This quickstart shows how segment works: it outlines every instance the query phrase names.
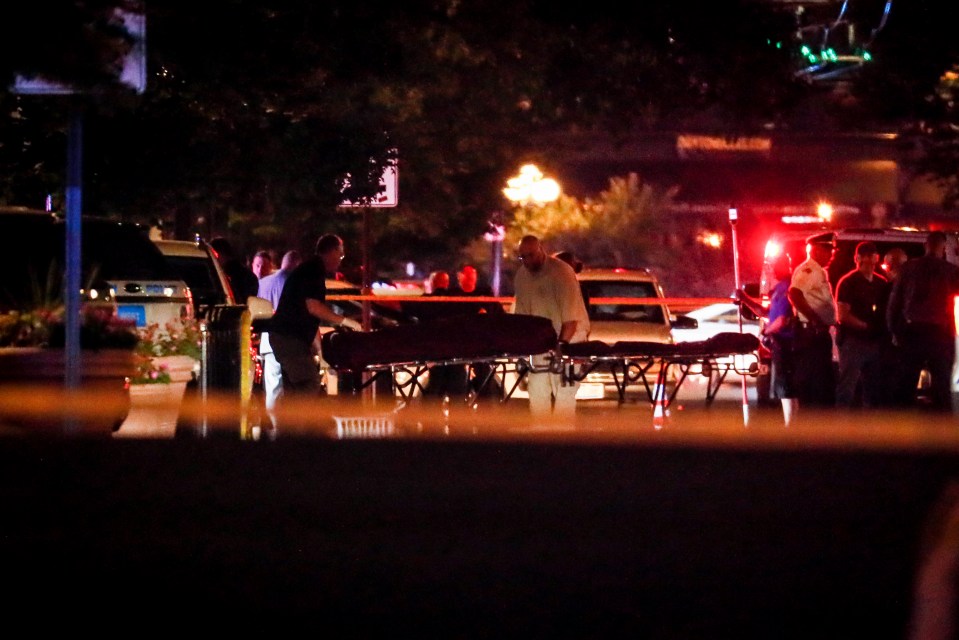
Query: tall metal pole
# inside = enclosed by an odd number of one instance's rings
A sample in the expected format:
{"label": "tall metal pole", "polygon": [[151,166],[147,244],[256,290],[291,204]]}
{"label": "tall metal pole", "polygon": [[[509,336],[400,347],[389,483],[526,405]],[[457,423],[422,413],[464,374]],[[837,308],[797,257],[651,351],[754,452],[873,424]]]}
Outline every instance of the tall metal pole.
{"label": "tall metal pole", "polygon": [[[371,209],[368,205],[362,208],[362,237],[361,241],[362,263],[361,271],[362,275],[362,296],[369,296],[372,292],[371,257],[371,221],[370,217]],[[362,309],[362,325],[364,331],[371,331],[371,305],[369,300],[363,300],[361,305]]]}
{"label": "tall metal pole", "polygon": [[[740,262],[737,231],[738,211],[734,206],[730,206],[728,211],[731,228],[732,236],[735,287],[738,292],[741,288]],[[749,425],[749,408],[746,376],[741,374],[742,406],[744,427]],[[743,330],[743,320],[740,312],[739,319],[739,328],[741,334]]]}
{"label": "tall metal pole", "polygon": [[501,290],[503,241],[505,237],[505,223],[503,222],[504,216],[502,212],[496,211],[491,217],[489,224],[490,229],[484,234],[484,238],[490,243],[491,249],[491,288],[494,296],[499,296]]}
{"label": "tall metal pole", "polygon": [[[372,295],[371,234],[371,207],[364,206],[362,212],[362,287],[361,292],[364,297]],[[362,302],[362,329],[368,333],[372,328],[371,302],[365,298]],[[361,383],[364,387],[363,397],[375,399],[376,395],[375,385],[367,385],[372,375],[368,372],[363,372],[360,376]]]}
{"label": "tall metal pole", "polygon": [[71,107],[67,148],[66,219],[64,299],[65,305],[65,387],[70,390],[79,387],[81,367],[80,330],[81,250],[82,184],[82,113],[80,105],[76,104]]}
{"label": "tall metal pole", "polygon": [[492,256],[492,291],[494,296],[500,296],[501,284],[503,242],[501,238],[497,238],[491,242]]}
{"label": "tall metal pole", "polygon": [[[65,268],[63,294],[65,314],[64,385],[66,392],[80,388],[82,367],[80,341],[81,238],[82,198],[82,112],[79,103],[75,102],[70,107],[69,126],[67,142],[65,204],[66,208],[64,262]],[[80,427],[78,423],[72,416],[63,421],[62,429],[68,435],[74,435]]]}

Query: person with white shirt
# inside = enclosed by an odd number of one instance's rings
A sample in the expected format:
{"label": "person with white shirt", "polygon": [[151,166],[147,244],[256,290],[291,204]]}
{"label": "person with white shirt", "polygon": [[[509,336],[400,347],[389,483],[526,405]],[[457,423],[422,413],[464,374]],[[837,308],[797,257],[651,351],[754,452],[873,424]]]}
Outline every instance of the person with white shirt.
{"label": "person with white shirt", "polygon": [[788,297],[800,320],[796,342],[796,360],[794,364],[794,389],[799,406],[830,407],[835,406],[835,374],[832,357],[833,349],[832,327],[837,323],[838,311],[826,268],[831,261],[835,246],[832,241],[816,241],[807,244],[807,259],[795,268],[790,283]]}
{"label": "person with white shirt", "polygon": [[[260,335],[259,351],[263,361],[263,373],[264,399],[265,409],[270,419],[274,433],[277,426],[276,409],[276,404],[282,393],[282,369],[274,353],[269,341],[269,332],[265,331]],[[286,252],[282,259],[280,269],[263,277],[259,281],[257,297],[262,298],[269,301],[275,313],[286,279],[293,270],[302,260],[300,253],[295,249]]]}
{"label": "person with white shirt", "polygon": [[[515,277],[514,284],[515,294],[512,313],[540,316],[550,319],[558,337],[558,348],[565,344],[585,341],[589,335],[590,323],[580,287],[573,268],[565,262],[546,253],[540,240],[536,236],[526,235],[519,243],[517,252],[522,265]],[[538,373],[530,372],[527,379],[530,407],[534,416],[547,417],[569,421],[573,418],[575,411],[575,398],[580,382],[564,381],[560,374],[544,372]],[[548,354],[540,354],[533,358],[533,365],[545,365],[548,361]]]}

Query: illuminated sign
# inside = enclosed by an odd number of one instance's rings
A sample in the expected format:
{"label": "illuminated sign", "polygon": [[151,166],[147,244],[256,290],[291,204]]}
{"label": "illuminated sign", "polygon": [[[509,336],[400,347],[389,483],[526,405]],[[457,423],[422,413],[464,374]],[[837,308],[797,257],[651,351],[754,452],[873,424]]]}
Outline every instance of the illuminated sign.
{"label": "illuminated sign", "polygon": [[745,137],[727,138],[715,136],[693,135],[682,134],[677,136],[676,146],[679,157],[686,157],[711,153],[745,153],[767,155],[771,152],[772,142],[770,138],[760,137]]}

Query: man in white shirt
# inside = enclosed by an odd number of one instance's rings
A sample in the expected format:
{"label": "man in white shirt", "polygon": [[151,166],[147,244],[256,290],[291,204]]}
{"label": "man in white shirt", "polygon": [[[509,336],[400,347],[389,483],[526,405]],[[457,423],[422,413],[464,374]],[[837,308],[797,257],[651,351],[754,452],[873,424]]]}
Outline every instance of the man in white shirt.
{"label": "man in white shirt", "polygon": [[[579,284],[574,271],[566,262],[548,255],[537,237],[528,234],[520,241],[517,252],[522,265],[516,274],[514,283],[515,295],[512,313],[548,317],[557,333],[559,345],[585,341],[590,331],[590,324]],[[564,383],[560,374],[530,372],[527,379],[530,407],[534,416],[551,417],[571,421],[575,411],[575,398],[579,382]],[[548,354],[541,354],[533,358],[534,365],[540,366],[548,363]]]}
{"label": "man in white shirt", "polygon": [[[265,400],[265,408],[275,431],[277,425],[276,410],[277,399],[282,395],[282,369],[275,356],[269,341],[269,332],[263,332],[260,337],[259,351],[263,361],[263,380]],[[284,285],[289,274],[303,260],[297,250],[289,250],[283,256],[280,269],[259,279],[257,297],[268,300],[275,312]]]}
{"label": "man in white shirt", "polygon": [[835,246],[831,241],[807,243],[807,259],[794,269],[788,293],[789,300],[799,317],[802,324],[797,337],[794,388],[800,406],[831,407],[835,405],[835,373],[833,365],[833,340],[831,329],[837,323],[837,306],[833,295],[826,268],[831,261]]}

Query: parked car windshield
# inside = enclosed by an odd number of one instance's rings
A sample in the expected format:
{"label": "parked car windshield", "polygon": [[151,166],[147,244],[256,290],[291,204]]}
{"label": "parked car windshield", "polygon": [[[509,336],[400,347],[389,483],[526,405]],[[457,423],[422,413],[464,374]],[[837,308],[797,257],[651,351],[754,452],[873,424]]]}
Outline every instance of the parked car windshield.
{"label": "parked car windshield", "polygon": [[659,298],[654,282],[634,281],[621,281],[583,280],[580,283],[584,293],[590,301],[588,313],[591,320],[602,321],[634,321],[664,324],[666,320],[662,305],[621,303],[613,304],[596,304],[592,301],[602,298]]}

